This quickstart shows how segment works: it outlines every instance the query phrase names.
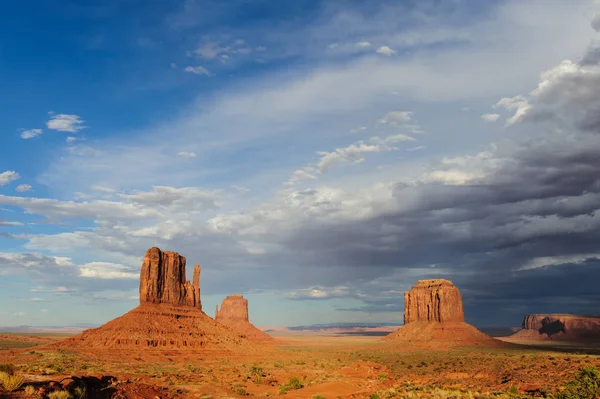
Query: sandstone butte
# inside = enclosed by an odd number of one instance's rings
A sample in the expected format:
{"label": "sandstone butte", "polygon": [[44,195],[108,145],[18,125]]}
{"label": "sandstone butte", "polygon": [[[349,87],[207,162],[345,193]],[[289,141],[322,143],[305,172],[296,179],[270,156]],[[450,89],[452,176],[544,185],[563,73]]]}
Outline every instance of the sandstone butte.
{"label": "sandstone butte", "polygon": [[252,341],[262,341],[273,340],[270,336],[257,328],[249,322],[248,300],[240,294],[234,294],[226,297],[222,302],[220,311],[218,305],[216,306],[215,317],[216,321],[229,327],[242,334]]}
{"label": "sandstone butte", "polygon": [[586,316],[566,314],[529,314],[524,317],[522,324],[522,329],[509,338],[520,340],[539,340],[576,341],[600,341],[600,316]]}
{"label": "sandstone butte", "polygon": [[88,349],[118,348],[123,349],[155,348],[162,349],[203,349],[236,350],[242,346],[248,346],[249,342],[244,335],[216,322],[202,311],[200,296],[200,267],[195,265],[193,283],[186,281],[186,258],[175,252],[163,251],[154,247],[146,252],[141,269],[140,278],[140,305],[129,312],[97,328],[89,329],[78,335],[51,345],[49,347]]}
{"label": "sandstone butte", "polygon": [[385,337],[384,340],[395,342],[399,341],[417,346],[425,346],[429,347],[466,345],[482,345],[495,346],[503,344],[481,332],[474,327],[464,322],[464,314],[461,296],[459,291],[451,281],[443,279],[435,279],[433,280],[420,280],[408,291],[404,293],[404,325],[394,332]]}

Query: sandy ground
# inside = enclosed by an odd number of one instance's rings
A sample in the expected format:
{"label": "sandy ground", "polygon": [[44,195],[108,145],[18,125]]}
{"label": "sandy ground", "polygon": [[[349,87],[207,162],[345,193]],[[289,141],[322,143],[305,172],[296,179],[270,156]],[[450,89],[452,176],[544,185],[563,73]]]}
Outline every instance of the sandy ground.
{"label": "sandy ground", "polygon": [[[516,389],[526,395],[556,391],[583,366],[591,365],[600,368],[600,347],[559,344],[524,345],[512,342],[501,348],[472,347],[427,349],[381,340],[381,337],[315,333],[289,333],[273,334],[275,339],[272,343],[251,345],[238,351],[220,350],[174,350],[144,349],[121,351],[108,349],[72,350],[49,350],[37,345],[65,338],[61,336],[19,335],[19,340],[9,335],[0,338],[0,363],[12,363],[31,385],[46,390],[50,382],[72,377],[94,378],[97,385],[103,381],[123,397],[131,397],[192,398],[286,397],[291,398],[369,398],[434,397],[433,392],[456,392],[456,399],[468,391],[492,394]],[[0,392],[8,397],[26,397],[22,388],[14,393]],[[14,342],[26,343],[27,347],[15,345]]]}

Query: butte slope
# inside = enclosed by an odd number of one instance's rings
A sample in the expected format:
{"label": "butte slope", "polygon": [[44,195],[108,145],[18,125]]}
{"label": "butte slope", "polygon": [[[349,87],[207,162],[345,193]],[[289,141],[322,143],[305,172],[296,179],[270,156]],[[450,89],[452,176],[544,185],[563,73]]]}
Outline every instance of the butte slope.
{"label": "butte slope", "polygon": [[186,259],[175,252],[163,251],[154,247],[146,252],[140,273],[140,305],[124,315],[112,320],[98,328],[86,330],[81,334],[51,345],[59,348],[98,349],[107,348],[130,349],[148,348],[169,349],[231,349],[250,344],[242,335],[216,322],[202,311],[200,296],[200,267],[195,265],[193,284],[186,280]]}
{"label": "butte slope", "polygon": [[268,341],[273,340],[273,338],[253,325],[249,321],[248,300],[239,294],[226,296],[221,305],[221,310],[217,305],[215,313],[215,320],[220,323],[225,325],[242,334],[252,341]]}
{"label": "butte slope", "polygon": [[495,346],[503,344],[481,332],[474,327],[464,322],[464,313],[460,293],[450,280],[437,279],[435,280],[420,280],[409,291],[405,292],[404,326],[383,338],[387,341],[408,343],[417,346],[431,347],[472,346],[476,345]]}

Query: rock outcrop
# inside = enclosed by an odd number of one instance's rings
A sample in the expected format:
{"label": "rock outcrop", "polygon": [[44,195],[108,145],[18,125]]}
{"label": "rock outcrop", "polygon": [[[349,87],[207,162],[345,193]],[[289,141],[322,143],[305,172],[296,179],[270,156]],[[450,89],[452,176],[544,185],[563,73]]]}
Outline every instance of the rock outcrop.
{"label": "rock outcrop", "polygon": [[159,248],[153,247],[146,252],[142,265],[140,279],[140,303],[160,303],[196,307],[201,309],[200,290],[199,286],[200,282],[200,269],[199,264],[195,266],[194,271],[193,284],[186,280],[186,258],[175,252],[165,251],[161,251]]}
{"label": "rock outcrop", "polygon": [[464,314],[461,296],[459,291],[450,280],[436,279],[434,280],[420,280],[408,291],[404,293],[404,325],[383,339],[391,341],[400,341],[418,346],[435,347],[453,346],[462,345],[468,346],[475,345],[498,346],[503,344],[481,332],[474,327],[464,322]]}
{"label": "rock outcrop", "polygon": [[450,280],[438,279],[436,280],[420,280],[411,290],[404,293],[405,304],[404,321],[405,325],[409,323],[417,321],[438,322],[464,322],[464,314],[460,292]]}
{"label": "rock outcrop", "polygon": [[525,316],[522,322],[522,329],[510,337],[514,339],[533,340],[554,340],[577,341],[600,341],[600,316],[585,316],[566,314],[530,314]]}
{"label": "rock outcrop", "polygon": [[142,348],[155,349],[193,349],[238,350],[243,346],[249,347],[250,342],[244,334],[215,321],[202,311],[199,288],[200,282],[200,268],[197,264],[194,269],[193,284],[185,280],[186,272],[186,259],[175,252],[163,251],[157,248],[151,248],[145,254],[140,275],[140,305],[124,315],[108,322],[100,327],[86,330],[81,334],[48,346],[49,348],[90,349],[138,349]]}
{"label": "rock outcrop", "polygon": [[225,325],[241,333],[250,339],[256,341],[261,341],[273,339],[269,335],[253,326],[249,320],[248,301],[240,294],[234,294],[226,297],[222,302],[220,311],[218,305],[216,306],[215,315],[215,320],[220,323]]}

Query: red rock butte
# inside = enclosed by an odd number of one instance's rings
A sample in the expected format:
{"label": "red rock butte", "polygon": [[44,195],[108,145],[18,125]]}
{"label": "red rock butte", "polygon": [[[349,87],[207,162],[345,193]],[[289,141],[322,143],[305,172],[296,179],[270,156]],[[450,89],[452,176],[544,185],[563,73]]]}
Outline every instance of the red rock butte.
{"label": "red rock butte", "polygon": [[481,332],[474,327],[464,322],[464,314],[461,296],[458,289],[451,281],[443,279],[436,279],[432,280],[420,280],[408,291],[404,293],[404,326],[384,338],[389,341],[399,341],[420,346],[441,346],[502,345],[502,343]]}
{"label": "red rock butte", "polygon": [[525,316],[522,322],[522,329],[509,338],[519,340],[545,340],[568,341],[593,341],[600,342],[600,316],[588,316],[565,314],[530,314]]}
{"label": "red rock butte", "polygon": [[242,294],[234,294],[226,297],[222,302],[220,311],[218,305],[216,306],[215,317],[216,321],[229,327],[242,334],[252,341],[259,341],[272,340],[272,337],[257,328],[249,322],[248,300],[244,298]]}
{"label": "red rock butte", "polygon": [[175,252],[163,251],[153,246],[146,253],[141,267],[140,280],[140,305],[129,312],[97,328],[86,330],[83,333],[51,345],[49,347],[88,349],[118,348],[123,349],[153,348],[164,349],[203,349],[236,350],[241,346],[248,345],[249,341],[241,334],[212,319],[201,310],[200,287],[200,268],[197,264],[194,269],[193,284],[186,280],[186,259]]}

